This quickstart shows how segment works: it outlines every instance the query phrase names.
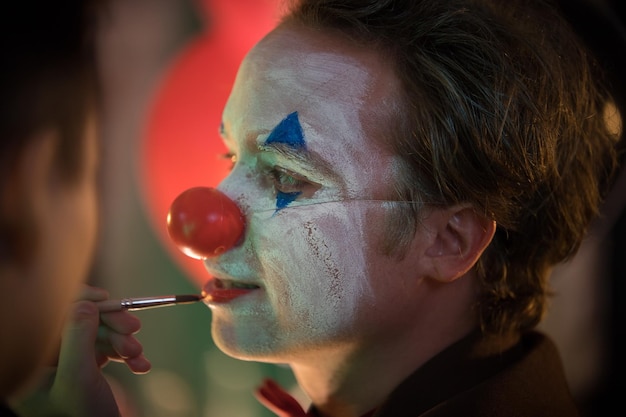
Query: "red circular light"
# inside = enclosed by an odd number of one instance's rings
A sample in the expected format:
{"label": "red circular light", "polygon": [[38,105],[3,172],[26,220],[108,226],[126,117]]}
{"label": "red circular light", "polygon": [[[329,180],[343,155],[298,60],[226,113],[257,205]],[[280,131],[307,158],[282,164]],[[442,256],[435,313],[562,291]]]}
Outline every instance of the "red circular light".
{"label": "red circular light", "polygon": [[203,259],[219,255],[235,246],[240,240],[243,235],[245,224],[243,215],[236,203],[223,193],[216,189],[207,187],[196,187],[187,190],[180,194],[173,202],[167,216],[167,229],[170,237],[182,252],[193,258]]}
{"label": "red circular light", "polygon": [[203,285],[207,278],[207,272],[202,262],[185,255],[170,236],[164,222],[173,201],[180,192],[196,184],[215,188],[229,173],[230,161],[218,157],[228,151],[217,134],[223,111],[236,76],[237,68],[247,52],[266,34],[275,26],[280,15],[280,0],[199,0],[197,9],[204,22],[201,32],[189,39],[171,62],[153,93],[153,100],[149,103],[142,135],[143,143],[138,153],[141,158],[138,168],[140,192],[149,221],[164,248],[186,276],[196,284]]}

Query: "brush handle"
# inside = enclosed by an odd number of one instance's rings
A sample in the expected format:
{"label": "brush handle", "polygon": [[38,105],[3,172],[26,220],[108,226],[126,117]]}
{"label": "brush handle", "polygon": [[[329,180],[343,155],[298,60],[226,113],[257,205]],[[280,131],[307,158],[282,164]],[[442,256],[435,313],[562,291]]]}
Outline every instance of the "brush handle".
{"label": "brush handle", "polygon": [[147,297],[135,298],[127,298],[115,300],[108,300],[96,302],[100,313],[106,313],[127,310],[131,311],[170,306],[180,304],[186,304],[196,302],[201,300],[201,297],[196,295],[170,295],[166,296]]}

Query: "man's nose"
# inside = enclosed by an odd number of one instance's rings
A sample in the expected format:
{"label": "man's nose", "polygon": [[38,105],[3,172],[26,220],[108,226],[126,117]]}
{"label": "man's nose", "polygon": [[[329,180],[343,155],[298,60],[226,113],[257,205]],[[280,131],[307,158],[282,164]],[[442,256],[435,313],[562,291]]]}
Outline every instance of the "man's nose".
{"label": "man's nose", "polygon": [[167,216],[167,229],[170,237],[182,252],[193,258],[202,259],[217,256],[229,250],[241,242],[245,229],[245,218],[239,206],[224,193],[214,188],[204,187],[194,187],[183,192],[173,201]]}

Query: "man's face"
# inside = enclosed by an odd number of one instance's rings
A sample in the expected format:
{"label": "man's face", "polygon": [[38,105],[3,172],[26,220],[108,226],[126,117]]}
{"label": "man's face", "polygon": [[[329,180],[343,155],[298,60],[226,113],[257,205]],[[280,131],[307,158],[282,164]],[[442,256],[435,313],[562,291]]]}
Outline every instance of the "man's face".
{"label": "man's face", "polygon": [[222,350],[236,357],[280,362],[297,360],[324,349],[358,345],[394,335],[412,318],[404,307],[416,301],[417,294],[406,294],[418,274],[405,262],[383,255],[381,249],[385,234],[385,217],[391,213],[386,203],[379,201],[391,197],[399,160],[383,145],[398,83],[395,76],[375,52],[353,46],[333,37],[301,28],[283,26],[273,32],[254,48],[243,62],[223,114],[222,137],[235,161],[232,172],[218,187],[239,204],[246,217],[246,233],[241,245],[204,263],[214,279],[208,286],[224,288],[241,286],[229,280],[255,288],[225,302],[210,303],[213,315],[213,337]]}

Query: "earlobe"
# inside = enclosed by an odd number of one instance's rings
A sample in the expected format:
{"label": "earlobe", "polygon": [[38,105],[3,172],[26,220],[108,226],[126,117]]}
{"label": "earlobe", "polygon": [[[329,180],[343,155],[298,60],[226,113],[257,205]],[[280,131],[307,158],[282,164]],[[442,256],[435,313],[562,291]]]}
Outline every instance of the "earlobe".
{"label": "earlobe", "polygon": [[442,282],[451,282],[467,273],[475,264],[491,241],[495,232],[496,226],[495,221],[477,213],[472,207],[458,206],[440,210],[435,210],[428,217],[427,221],[433,237],[431,244],[424,252],[427,260],[426,265],[430,265],[428,273],[430,277]]}

